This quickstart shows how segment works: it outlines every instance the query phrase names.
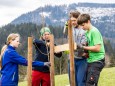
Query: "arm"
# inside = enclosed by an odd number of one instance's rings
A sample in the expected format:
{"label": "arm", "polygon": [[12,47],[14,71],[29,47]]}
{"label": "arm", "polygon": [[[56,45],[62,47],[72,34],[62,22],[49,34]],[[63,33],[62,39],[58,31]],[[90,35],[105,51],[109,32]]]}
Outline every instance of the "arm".
{"label": "arm", "polygon": [[11,62],[22,65],[27,66],[27,60],[16,52],[15,50],[11,50],[13,51],[9,51],[10,58]]}
{"label": "arm", "polygon": [[98,44],[94,46],[83,46],[83,49],[95,52],[99,52],[101,47],[101,46],[102,45]]}
{"label": "arm", "polygon": [[32,64],[33,67],[38,66],[44,66],[44,62],[38,61],[33,61]]}
{"label": "arm", "polygon": [[60,53],[54,53],[55,56],[59,58],[62,56],[62,52],[58,52]]}
{"label": "arm", "polygon": [[41,40],[34,39],[33,42],[34,45],[45,45],[45,42]]}
{"label": "arm", "polygon": [[[83,49],[95,52],[99,52],[101,48],[101,41],[102,41],[100,33],[97,31],[95,33],[94,31],[91,35],[91,39],[89,44],[88,45],[90,46],[84,46],[82,47]],[[95,39],[95,37],[96,37],[96,38]]]}
{"label": "arm", "polygon": [[[59,58],[62,56],[62,52],[61,52],[54,53],[55,56]],[[53,45],[56,46],[56,44]]]}
{"label": "arm", "polygon": [[[18,64],[22,65],[27,66],[28,62],[27,61],[24,57],[20,55],[15,51],[10,51],[10,55],[12,55],[10,57],[12,62]],[[44,62],[36,61],[37,62],[32,62],[32,66],[44,66]]]}

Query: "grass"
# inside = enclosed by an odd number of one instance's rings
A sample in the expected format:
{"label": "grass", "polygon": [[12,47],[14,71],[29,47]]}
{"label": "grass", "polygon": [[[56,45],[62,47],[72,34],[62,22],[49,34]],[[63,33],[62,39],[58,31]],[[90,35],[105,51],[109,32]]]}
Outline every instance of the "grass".
{"label": "grass", "polygon": [[[115,86],[115,67],[111,67],[113,68],[104,68],[101,73],[99,81],[99,85],[97,86]],[[69,81],[68,74],[65,74],[61,75],[56,75],[55,78],[55,86],[65,86],[69,84]],[[25,80],[24,82],[20,82],[19,85],[20,86],[27,86],[27,82]]]}

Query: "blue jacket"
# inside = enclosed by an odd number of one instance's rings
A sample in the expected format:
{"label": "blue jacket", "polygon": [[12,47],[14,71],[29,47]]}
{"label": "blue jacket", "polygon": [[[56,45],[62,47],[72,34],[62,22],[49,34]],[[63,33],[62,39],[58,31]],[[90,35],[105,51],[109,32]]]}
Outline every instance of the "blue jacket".
{"label": "blue jacket", "polygon": [[[21,65],[27,66],[27,60],[25,58],[21,56],[16,52],[15,48],[9,45],[8,46],[4,53],[2,57],[2,66],[1,73],[0,82],[0,86],[18,86],[18,67],[19,63]],[[34,62],[33,61],[32,66],[43,66],[44,64],[45,63],[41,62],[37,61],[39,62]]]}

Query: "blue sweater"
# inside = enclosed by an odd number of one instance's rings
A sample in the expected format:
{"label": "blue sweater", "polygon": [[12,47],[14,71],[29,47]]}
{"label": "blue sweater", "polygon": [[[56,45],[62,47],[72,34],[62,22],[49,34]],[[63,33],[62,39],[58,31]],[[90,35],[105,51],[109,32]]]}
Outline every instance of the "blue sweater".
{"label": "blue sweater", "polygon": [[[21,65],[27,66],[27,60],[25,58],[21,56],[16,52],[15,48],[9,45],[8,46],[2,57],[2,66],[1,73],[0,82],[0,86],[18,86],[18,67],[19,63]],[[45,64],[42,62],[36,61],[38,62],[34,62],[33,61],[32,66],[42,66]]]}

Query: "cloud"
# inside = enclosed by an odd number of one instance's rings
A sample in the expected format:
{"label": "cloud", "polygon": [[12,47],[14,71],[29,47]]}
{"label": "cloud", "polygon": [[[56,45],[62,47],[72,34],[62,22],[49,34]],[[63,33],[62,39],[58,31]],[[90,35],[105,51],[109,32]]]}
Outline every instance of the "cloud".
{"label": "cloud", "polygon": [[0,0],[0,6],[7,7],[13,7],[16,6],[14,7],[20,6],[23,2],[23,0]]}
{"label": "cloud", "polygon": [[115,3],[115,0],[0,0],[0,26],[11,22],[13,20],[22,14],[32,11],[36,9],[41,6],[48,5],[53,5],[68,4],[82,2],[93,2],[104,3],[102,2],[107,3]]}

